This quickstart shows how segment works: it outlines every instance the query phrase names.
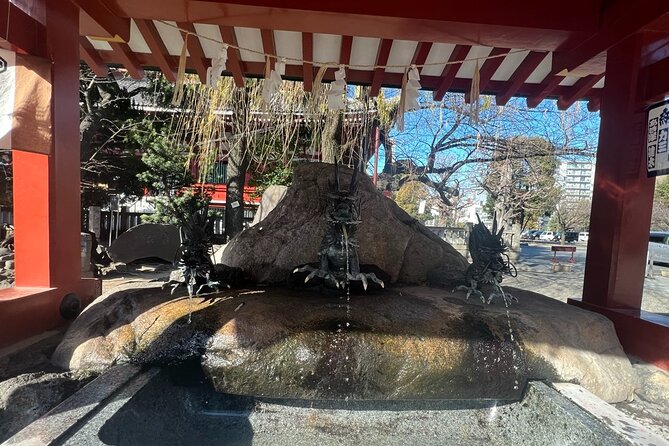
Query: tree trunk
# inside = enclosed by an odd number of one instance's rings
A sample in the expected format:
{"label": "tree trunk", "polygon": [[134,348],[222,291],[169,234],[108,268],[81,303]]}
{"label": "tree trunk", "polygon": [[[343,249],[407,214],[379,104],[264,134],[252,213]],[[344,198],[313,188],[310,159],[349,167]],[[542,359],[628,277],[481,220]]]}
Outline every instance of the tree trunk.
{"label": "tree trunk", "polygon": [[[249,165],[249,160],[247,147],[248,141],[247,137],[241,136],[240,139],[235,139],[233,144],[229,146],[227,169],[227,184],[225,214],[225,229],[227,242],[244,229],[244,203],[243,194],[246,175]],[[233,130],[237,136],[244,135],[248,121],[248,94],[244,88],[238,88],[237,93],[236,107],[233,111]]]}
{"label": "tree trunk", "polygon": [[394,174],[394,167],[393,158],[394,156],[392,143],[388,139],[387,132],[382,132],[384,135],[383,139],[384,153],[384,166],[382,172],[385,174]]}
{"label": "tree trunk", "polygon": [[225,228],[226,238],[228,241],[244,229],[244,207],[243,192],[247,170],[249,165],[245,150],[244,144],[236,144],[229,153],[227,172],[227,185],[225,215]]}

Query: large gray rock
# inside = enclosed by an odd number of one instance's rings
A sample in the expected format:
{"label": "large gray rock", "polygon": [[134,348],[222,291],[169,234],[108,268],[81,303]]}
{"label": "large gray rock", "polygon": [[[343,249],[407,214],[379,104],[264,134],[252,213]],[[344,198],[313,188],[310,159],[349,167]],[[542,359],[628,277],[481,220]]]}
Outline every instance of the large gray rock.
{"label": "large gray rock", "polygon": [[[318,261],[318,253],[326,227],[327,195],[330,191],[330,183],[334,181],[334,165],[321,163],[303,163],[295,169],[293,184],[279,204],[261,223],[242,232],[228,243],[222,257],[222,262],[229,266],[241,268],[247,275],[262,283],[276,283],[286,281],[296,266]],[[415,284],[425,283],[429,272],[438,269],[444,271],[445,275],[463,277],[467,264],[463,256],[396,205],[394,201],[385,197],[376,189],[367,176],[361,174],[358,188],[361,207],[361,223],[356,234],[359,244],[358,252],[361,264],[375,265],[387,273],[391,282]],[[340,174],[342,185],[348,185],[352,171],[342,167]]]}
{"label": "large gray rock", "polygon": [[327,297],[304,289],[264,288],[221,293],[215,298],[171,298],[167,292],[156,289],[123,290],[97,300],[74,321],[51,360],[61,367],[101,371],[118,362],[130,361],[141,364],[171,363],[202,355],[202,366],[219,392],[298,398],[420,399],[425,398],[518,398],[528,378],[578,383],[607,402],[630,400],[636,385],[634,372],[618,341],[611,321],[600,315],[524,290],[511,290],[521,301],[507,313],[503,304],[485,305],[476,300],[464,301],[462,294],[423,287],[411,287],[351,297],[350,306],[336,296]]}
{"label": "large gray rock", "polygon": [[257,224],[266,218],[268,214],[272,211],[285,196],[288,188],[286,186],[278,185],[271,185],[263,193],[260,204],[257,210],[251,225],[252,226]]}
{"label": "large gray rock", "polygon": [[170,262],[174,261],[180,245],[179,229],[174,225],[164,224],[141,224],[130,229],[115,239],[108,251],[110,258],[115,262],[129,263],[144,258],[158,258]]}

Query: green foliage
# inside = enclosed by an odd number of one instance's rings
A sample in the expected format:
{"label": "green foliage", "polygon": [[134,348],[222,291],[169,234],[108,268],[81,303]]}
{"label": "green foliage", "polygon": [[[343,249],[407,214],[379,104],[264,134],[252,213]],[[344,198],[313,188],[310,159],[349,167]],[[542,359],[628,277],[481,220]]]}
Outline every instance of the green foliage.
{"label": "green foliage", "polygon": [[261,196],[268,187],[274,185],[281,185],[288,186],[292,185],[294,169],[296,163],[273,163],[272,165],[268,165],[263,168],[258,170],[254,173],[249,185],[255,187],[257,196]]}
{"label": "green foliage", "polygon": [[660,177],[662,178],[658,179],[655,187],[655,193],[654,200],[664,205],[669,205],[669,178],[665,177]]}
{"label": "green foliage", "polygon": [[[160,199],[155,201],[155,213],[143,216],[142,221],[148,223],[160,223],[180,225],[187,220],[189,215],[209,204],[211,195],[206,190],[199,188],[185,188],[180,190],[168,198]],[[219,215],[218,211],[210,209],[208,215]]]}
{"label": "green foliage", "polygon": [[420,201],[429,199],[429,193],[425,185],[417,181],[409,181],[402,186],[396,194],[395,200],[399,207],[416,219],[423,222],[431,219],[431,215],[427,212],[420,214],[419,209]]}
{"label": "green foliage", "polygon": [[[496,210],[503,220],[504,224],[519,223],[523,229],[528,223],[537,221],[539,217],[550,214],[554,208],[560,196],[560,190],[556,183],[555,174],[558,164],[556,156],[530,156],[537,148],[551,144],[539,138],[516,137],[510,142],[516,155],[503,160],[491,162],[484,183],[484,188],[489,192],[488,201],[484,209],[491,215]],[[526,151],[528,156],[522,156]],[[543,150],[550,153],[545,147]]]}
{"label": "green foliage", "polygon": [[142,147],[142,155],[141,159],[147,169],[138,174],[138,179],[152,192],[170,197],[182,188],[193,184],[193,179],[189,167],[188,149],[173,143],[166,134],[166,128],[157,129],[150,120],[144,120],[133,132],[128,135],[127,141],[132,144],[137,144]]}
{"label": "green foliage", "polygon": [[112,194],[123,195],[126,199],[141,196],[144,188],[137,176],[145,167],[140,158],[141,145],[129,142],[126,137],[142,119],[142,114],[133,107],[132,99],[142,88],[131,91],[120,86],[114,77],[102,78],[95,77],[89,69],[82,65],[80,73],[80,114],[81,182],[82,205],[86,207],[90,205],[107,205]]}

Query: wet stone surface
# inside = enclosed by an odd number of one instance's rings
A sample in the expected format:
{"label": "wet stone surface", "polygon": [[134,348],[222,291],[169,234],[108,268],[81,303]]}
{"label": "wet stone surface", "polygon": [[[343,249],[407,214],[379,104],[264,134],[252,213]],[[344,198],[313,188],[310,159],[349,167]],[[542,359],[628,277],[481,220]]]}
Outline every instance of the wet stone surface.
{"label": "wet stone surface", "polygon": [[308,289],[256,288],[213,294],[203,298],[171,297],[168,292],[153,288],[119,290],[100,298],[76,319],[52,358],[56,365],[73,369],[102,371],[116,363],[173,364],[195,357],[201,359],[202,368],[217,390],[230,393],[290,398],[322,399],[518,398],[528,378],[576,382],[608,402],[630,400],[636,384],[635,374],[615,335],[612,324],[606,318],[527,291],[509,290],[521,300],[508,311],[503,304],[486,305],[446,290],[423,287],[398,288],[350,297],[350,308],[345,299]]}

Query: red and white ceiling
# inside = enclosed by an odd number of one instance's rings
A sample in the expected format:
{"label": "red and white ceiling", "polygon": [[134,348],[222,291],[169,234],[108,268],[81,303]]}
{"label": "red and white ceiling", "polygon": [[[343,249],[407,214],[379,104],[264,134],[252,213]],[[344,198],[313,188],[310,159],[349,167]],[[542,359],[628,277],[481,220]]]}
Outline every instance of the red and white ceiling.
{"label": "red and white ceiling", "polygon": [[[222,42],[230,44],[226,74],[233,76],[239,85],[245,77],[263,77],[265,70],[265,54],[287,59],[285,78],[303,80],[308,90],[321,64],[346,64],[348,83],[372,85],[372,95],[382,87],[400,87],[405,68],[412,64],[421,65],[421,85],[439,99],[448,91],[469,92],[475,68],[474,58],[479,60],[481,93],[495,95],[498,104],[504,104],[513,96],[525,97],[532,108],[546,98],[557,98],[559,108],[567,108],[578,100],[587,100],[590,110],[597,110],[605,80],[606,50],[625,36],[644,27],[669,31],[666,15],[669,5],[652,0],[640,0],[647,8],[631,17],[619,5],[627,0],[565,0],[563,7],[574,7],[572,16],[561,10],[548,17],[550,7],[526,2],[504,2],[482,1],[495,11],[481,12],[484,7],[458,6],[455,12],[442,5],[429,7],[435,9],[432,15],[412,10],[413,6],[404,2],[404,10],[393,3],[384,10],[345,1],[328,5],[297,0],[279,1],[235,1],[231,2],[175,0],[133,2],[129,0],[72,0],[82,8],[80,51],[83,59],[97,74],[105,74],[108,65],[123,65],[133,77],[142,77],[144,68],[158,68],[173,81],[184,39],[184,31],[189,31],[187,68],[204,78],[211,61],[220,51]],[[325,81],[333,80],[334,67],[326,71]],[[537,17],[516,17],[526,12]]]}

